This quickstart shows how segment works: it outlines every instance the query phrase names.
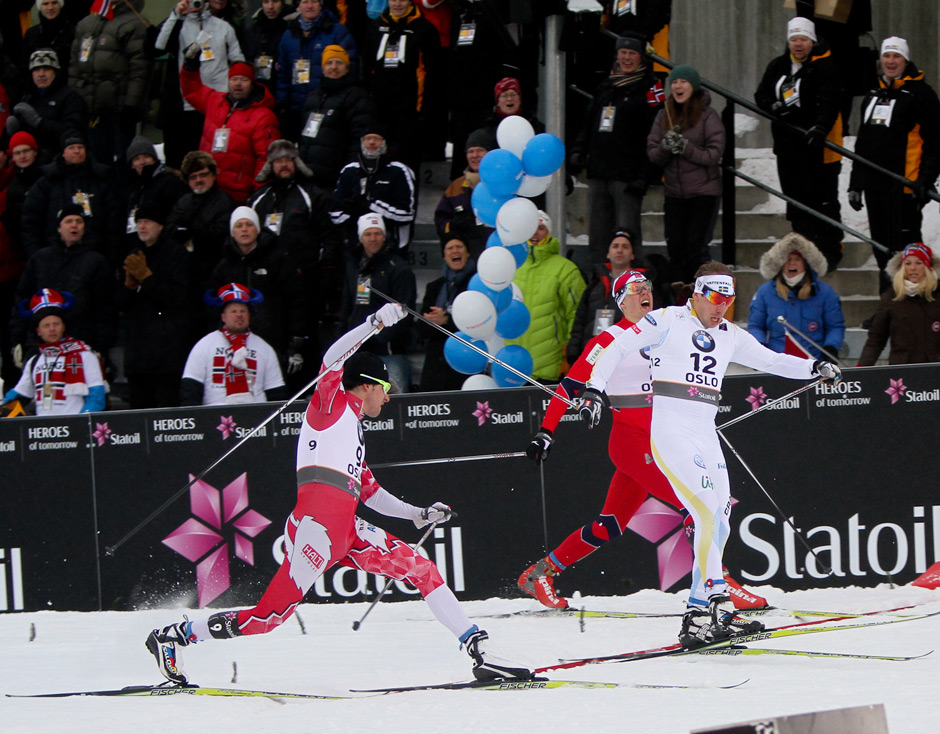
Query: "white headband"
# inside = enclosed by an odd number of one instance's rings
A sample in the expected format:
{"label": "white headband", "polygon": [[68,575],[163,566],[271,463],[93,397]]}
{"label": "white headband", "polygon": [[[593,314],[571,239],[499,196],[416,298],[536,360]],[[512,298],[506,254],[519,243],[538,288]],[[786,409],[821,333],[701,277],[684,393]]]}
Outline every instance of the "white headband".
{"label": "white headband", "polygon": [[695,280],[694,293],[704,294],[705,288],[715,291],[725,296],[735,296],[734,284],[732,276],[728,275],[711,273],[701,276]]}

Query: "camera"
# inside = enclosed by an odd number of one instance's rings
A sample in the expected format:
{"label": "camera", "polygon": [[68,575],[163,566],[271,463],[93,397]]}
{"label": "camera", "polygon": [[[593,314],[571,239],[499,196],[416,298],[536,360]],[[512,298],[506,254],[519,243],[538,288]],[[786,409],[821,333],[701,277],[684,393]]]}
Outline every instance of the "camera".
{"label": "camera", "polygon": [[190,8],[194,10],[202,10],[204,6],[204,0],[191,0],[190,4]]}

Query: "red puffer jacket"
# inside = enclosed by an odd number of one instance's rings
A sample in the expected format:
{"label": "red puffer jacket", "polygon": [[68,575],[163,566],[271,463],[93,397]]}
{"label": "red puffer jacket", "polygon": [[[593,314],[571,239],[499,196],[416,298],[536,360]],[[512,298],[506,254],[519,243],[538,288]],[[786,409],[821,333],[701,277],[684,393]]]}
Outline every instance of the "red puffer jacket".
{"label": "red puffer jacket", "polygon": [[[219,169],[218,186],[239,203],[244,203],[257,187],[255,177],[265,163],[269,144],[280,137],[279,125],[273,110],[275,99],[263,85],[254,85],[250,98],[234,108],[227,94],[213,90],[202,83],[199,72],[180,69],[180,83],[185,99],[206,117],[199,149],[211,153]],[[222,127],[230,130],[224,151],[212,150],[216,133]]]}

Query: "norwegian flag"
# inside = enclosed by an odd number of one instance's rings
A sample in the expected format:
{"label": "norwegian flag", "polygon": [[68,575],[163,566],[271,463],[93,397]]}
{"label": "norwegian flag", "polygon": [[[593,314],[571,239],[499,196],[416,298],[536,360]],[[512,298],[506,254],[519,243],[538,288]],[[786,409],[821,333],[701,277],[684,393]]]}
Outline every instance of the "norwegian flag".
{"label": "norwegian flag", "polygon": [[650,107],[658,107],[664,103],[665,99],[665,93],[661,81],[657,80],[655,84],[647,90],[647,102]]}
{"label": "norwegian flag", "polygon": [[789,330],[785,330],[785,346],[784,353],[786,354],[803,358],[812,358],[813,356],[801,343],[795,340]]}
{"label": "norwegian flag", "polygon": [[108,20],[113,20],[114,15],[113,0],[95,0],[90,9],[90,14],[96,14],[100,15]]}

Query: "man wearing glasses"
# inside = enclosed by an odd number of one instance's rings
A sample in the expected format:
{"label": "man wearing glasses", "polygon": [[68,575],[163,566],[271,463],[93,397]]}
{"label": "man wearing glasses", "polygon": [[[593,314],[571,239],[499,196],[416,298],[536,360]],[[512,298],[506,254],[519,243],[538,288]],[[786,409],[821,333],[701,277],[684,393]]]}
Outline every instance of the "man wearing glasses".
{"label": "man wearing glasses", "polygon": [[193,276],[192,281],[192,302],[199,300],[208,284],[209,275],[222,254],[224,245],[230,234],[228,219],[238,204],[217,186],[218,167],[211,154],[203,151],[191,151],[184,157],[181,167],[181,174],[191,190],[176,202],[167,220],[166,228],[177,241],[184,245],[192,255]]}
{"label": "man wearing glasses", "polygon": [[377,355],[361,350],[349,355],[373,330],[390,327],[405,317],[400,304],[386,304],[334,343],[325,353],[320,379],[306,410],[297,448],[298,502],[285,523],[285,559],[257,605],[249,610],[220,612],[192,622],[186,620],[151,632],[145,643],[163,675],[176,684],[186,684],[176,648],[210,639],[222,639],[269,632],[285,621],[324,571],[337,564],[408,582],[418,589],[439,621],[456,636],[472,658],[474,675],[479,679],[531,678],[531,671],[493,656],[486,633],[471,623],[434,564],[396,537],[356,516],[360,499],[373,510],[387,516],[412,520],[418,528],[451,519],[451,508],[439,501],[424,509],[401,501],[378,484],[366,462],[362,417],[377,418],[387,401],[390,385],[387,367]]}
{"label": "man wearing glasses", "polygon": [[679,639],[684,647],[693,648],[740,633],[761,630],[762,624],[737,617],[722,574],[722,553],[730,531],[730,486],[726,464],[714,426],[723,377],[731,361],[793,380],[818,378],[836,383],[842,376],[838,366],[830,362],[796,357],[767,350],[746,331],[723,318],[735,298],[734,281],[730,267],[713,261],[698,268],[692,300],[684,306],[671,306],[645,315],[640,322],[619,334],[598,357],[582,397],[580,412],[591,428],[599,423],[603,405],[602,391],[607,389],[620,363],[638,349],[648,347],[652,382],[653,408],[650,443],[652,456],[694,522],[692,585]]}

